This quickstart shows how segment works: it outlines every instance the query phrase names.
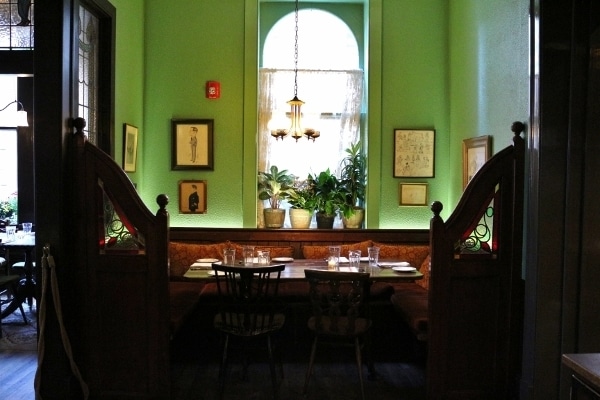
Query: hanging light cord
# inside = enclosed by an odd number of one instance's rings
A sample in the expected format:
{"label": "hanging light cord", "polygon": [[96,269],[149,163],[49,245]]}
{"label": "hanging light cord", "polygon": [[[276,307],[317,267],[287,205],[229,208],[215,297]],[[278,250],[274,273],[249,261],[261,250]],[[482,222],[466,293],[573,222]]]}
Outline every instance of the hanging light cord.
{"label": "hanging light cord", "polygon": [[296,0],[295,5],[295,38],[294,61],[294,96],[297,97],[297,90],[298,84],[297,86],[298,64],[298,19],[299,9],[298,5],[300,1]]}

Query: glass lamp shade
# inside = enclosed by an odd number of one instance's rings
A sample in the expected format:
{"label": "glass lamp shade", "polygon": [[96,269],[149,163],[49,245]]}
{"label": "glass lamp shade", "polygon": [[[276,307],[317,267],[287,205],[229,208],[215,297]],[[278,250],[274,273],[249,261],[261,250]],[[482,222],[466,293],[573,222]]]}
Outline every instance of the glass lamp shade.
{"label": "glass lamp shade", "polygon": [[17,111],[16,113],[15,120],[15,124],[16,126],[25,127],[30,126],[28,125],[27,112],[25,111]]}
{"label": "glass lamp shade", "polygon": [[289,131],[292,135],[292,136],[296,141],[304,135],[304,131],[301,125],[301,107],[304,103],[303,101],[299,100],[297,96],[294,96],[294,98],[287,102],[291,107],[291,125]]}

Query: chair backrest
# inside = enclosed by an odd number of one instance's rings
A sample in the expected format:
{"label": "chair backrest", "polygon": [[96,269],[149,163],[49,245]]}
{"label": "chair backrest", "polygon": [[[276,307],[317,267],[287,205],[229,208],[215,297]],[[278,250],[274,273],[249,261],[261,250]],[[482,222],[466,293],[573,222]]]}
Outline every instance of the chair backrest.
{"label": "chair backrest", "polygon": [[217,328],[225,332],[240,336],[254,336],[273,331],[281,328],[283,321],[280,314],[283,310],[283,305],[278,300],[278,289],[281,273],[285,268],[285,264],[256,267],[249,267],[212,264],[212,268],[215,272],[220,307],[219,307]]}
{"label": "chair backrest", "polygon": [[370,282],[368,273],[330,271],[305,269],[305,276],[309,283],[309,295],[315,321],[315,328],[317,332],[334,332],[346,335],[351,335],[355,333],[357,319],[365,317]]}

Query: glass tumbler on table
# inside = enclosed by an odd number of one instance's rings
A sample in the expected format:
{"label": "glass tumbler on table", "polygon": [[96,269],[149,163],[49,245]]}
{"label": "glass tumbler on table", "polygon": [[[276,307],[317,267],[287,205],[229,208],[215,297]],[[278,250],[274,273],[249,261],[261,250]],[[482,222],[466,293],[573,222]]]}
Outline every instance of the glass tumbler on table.
{"label": "glass tumbler on table", "polygon": [[235,265],[235,252],[236,252],[234,248],[227,248],[223,250],[223,264],[226,265]]}
{"label": "glass tumbler on table", "polygon": [[368,256],[369,268],[371,269],[375,267],[378,267],[379,253],[379,247],[368,247]]}
{"label": "glass tumbler on table", "polygon": [[339,260],[340,256],[341,248],[340,246],[330,246],[329,249],[329,256],[327,260],[328,266],[328,270],[337,270],[339,266]]}
{"label": "glass tumbler on table", "polygon": [[243,249],[243,258],[244,266],[252,266],[254,263],[254,246],[244,246]]}
{"label": "glass tumbler on table", "polygon": [[352,271],[365,272],[363,266],[361,269],[360,261],[361,255],[361,251],[359,250],[350,250],[348,254],[349,264],[351,272]]}
{"label": "glass tumbler on table", "polygon": [[270,262],[270,252],[267,250],[260,250],[258,251],[257,252],[257,256],[258,264],[263,265],[268,265]]}

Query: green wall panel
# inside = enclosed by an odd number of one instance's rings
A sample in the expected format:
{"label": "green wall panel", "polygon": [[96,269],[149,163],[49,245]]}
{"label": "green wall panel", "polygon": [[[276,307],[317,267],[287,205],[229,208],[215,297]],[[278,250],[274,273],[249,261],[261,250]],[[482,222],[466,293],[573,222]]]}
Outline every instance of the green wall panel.
{"label": "green wall panel", "polygon": [[[429,207],[399,207],[398,186],[399,182],[424,182],[429,184],[429,201],[440,200],[445,204],[444,217],[449,215],[462,193],[462,139],[492,134],[494,153],[509,144],[511,121],[528,119],[528,0],[481,1],[477,0],[365,0],[365,47],[368,106],[366,123],[368,139],[369,185],[367,200],[367,223],[369,228],[428,228],[431,214]],[[170,195],[171,226],[252,227],[256,225],[256,131],[259,0],[177,0],[166,6],[163,0],[111,0],[117,9],[116,113],[117,161],[122,162],[122,123],[126,122],[140,127],[138,170],[131,175],[149,209],[156,210],[155,198],[160,192]],[[171,118],[215,119],[214,171],[171,171]],[[395,128],[436,129],[435,178],[393,178],[393,132]],[[208,213],[203,215],[178,214],[178,180],[207,180],[208,196]],[[219,100],[207,100],[203,94],[207,80],[218,80],[223,91]]]}

